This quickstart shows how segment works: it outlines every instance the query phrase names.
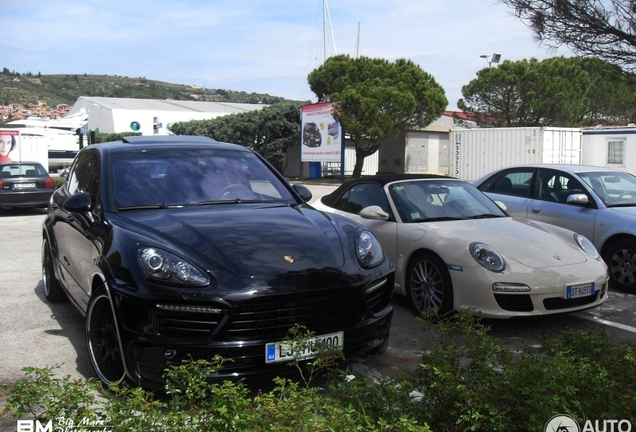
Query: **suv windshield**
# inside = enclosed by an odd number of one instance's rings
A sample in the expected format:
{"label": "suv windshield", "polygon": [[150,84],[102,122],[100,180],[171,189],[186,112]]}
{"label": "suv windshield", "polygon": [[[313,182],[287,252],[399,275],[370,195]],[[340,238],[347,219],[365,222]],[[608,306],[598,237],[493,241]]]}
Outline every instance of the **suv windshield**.
{"label": "suv windshield", "polygon": [[204,149],[182,149],[166,151],[162,149],[139,152],[129,152],[114,154],[111,159],[112,189],[115,204],[119,209],[135,207],[156,207],[241,202],[265,202],[296,203],[288,190],[258,157],[251,152]]}

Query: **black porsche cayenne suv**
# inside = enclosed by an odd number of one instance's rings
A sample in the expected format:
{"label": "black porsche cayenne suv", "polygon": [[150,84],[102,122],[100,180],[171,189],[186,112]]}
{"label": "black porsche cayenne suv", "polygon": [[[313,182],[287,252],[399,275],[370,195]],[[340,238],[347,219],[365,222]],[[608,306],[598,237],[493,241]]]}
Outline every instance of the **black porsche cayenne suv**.
{"label": "black porsche cayenne suv", "polygon": [[150,388],[163,388],[163,370],[188,358],[209,359],[218,354],[229,360],[214,378],[274,376],[287,370],[290,359],[280,347],[291,326],[304,325],[318,337],[340,347],[347,358],[363,358],[386,350],[393,310],[394,270],[373,235],[363,227],[347,219],[321,213],[305,203],[312,197],[308,188],[290,184],[258,154],[243,146],[219,142],[203,137],[179,136],[136,136],[115,142],[92,145],[80,150],[72,165],[66,183],[52,195],[49,210],[44,222],[42,251],[44,295],[51,302],[68,298],[86,318],[86,341],[90,359],[99,378],[107,384],[124,381]]}

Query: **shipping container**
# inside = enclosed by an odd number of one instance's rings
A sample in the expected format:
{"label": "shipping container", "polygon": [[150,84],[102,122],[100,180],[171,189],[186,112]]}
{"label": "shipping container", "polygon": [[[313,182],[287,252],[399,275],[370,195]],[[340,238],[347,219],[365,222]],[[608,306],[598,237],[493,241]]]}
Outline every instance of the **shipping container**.
{"label": "shipping container", "polygon": [[636,175],[636,126],[630,125],[621,127],[600,127],[583,129],[582,134],[582,164],[616,168]]}
{"label": "shipping container", "polygon": [[494,170],[504,167],[521,164],[548,163],[554,163],[577,164],[581,163],[581,128],[535,127],[521,127],[519,128],[491,128],[457,129],[451,130],[451,153],[450,162],[451,166],[450,175],[468,181],[474,181]]}

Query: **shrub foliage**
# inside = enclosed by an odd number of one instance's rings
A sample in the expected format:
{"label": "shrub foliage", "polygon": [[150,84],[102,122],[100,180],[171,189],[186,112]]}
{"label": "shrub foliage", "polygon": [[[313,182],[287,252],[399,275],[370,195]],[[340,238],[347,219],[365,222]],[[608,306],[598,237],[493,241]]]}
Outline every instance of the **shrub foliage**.
{"label": "shrub foliage", "polygon": [[[431,336],[417,370],[404,370],[395,378],[369,379],[337,366],[342,362],[341,352],[318,346],[318,357],[308,362],[299,357],[291,365],[297,368],[300,379],[275,378],[271,390],[253,389],[243,382],[214,382],[207,379],[225,363],[220,356],[209,362],[191,360],[167,370],[165,393],[157,394],[138,388],[117,385],[104,390],[94,379],[78,380],[54,377],[54,368],[24,368],[26,377],[3,392],[7,401],[2,416],[18,419],[36,419],[43,423],[54,420],[102,426],[101,430],[124,431],[323,431],[543,431],[547,420],[558,414],[571,415],[582,425],[588,420],[621,419],[636,411],[636,350],[613,341],[606,333],[568,330],[557,336],[546,336],[539,348],[522,347],[514,353],[500,346],[488,333],[488,328],[471,315],[457,314],[433,323],[423,321],[423,327]],[[302,349],[313,334],[298,326],[290,330],[289,342]],[[315,384],[320,372],[326,372],[325,389]]]}

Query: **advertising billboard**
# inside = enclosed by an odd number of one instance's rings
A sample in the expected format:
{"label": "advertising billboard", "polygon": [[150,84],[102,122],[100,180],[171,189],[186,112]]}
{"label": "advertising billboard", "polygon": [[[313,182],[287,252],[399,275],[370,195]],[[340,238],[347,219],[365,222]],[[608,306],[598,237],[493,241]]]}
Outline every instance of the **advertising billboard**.
{"label": "advertising billboard", "polygon": [[333,107],[331,103],[320,103],[311,105],[303,106],[301,112],[302,143],[301,162],[341,162],[342,140],[342,131],[339,124],[333,117]]}
{"label": "advertising billboard", "polygon": [[20,130],[10,129],[0,129],[0,162],[25,161],[33,161],[40,162],[48,170],[48,148],[47,143],[39,139],[28,139],[22,135]]}

